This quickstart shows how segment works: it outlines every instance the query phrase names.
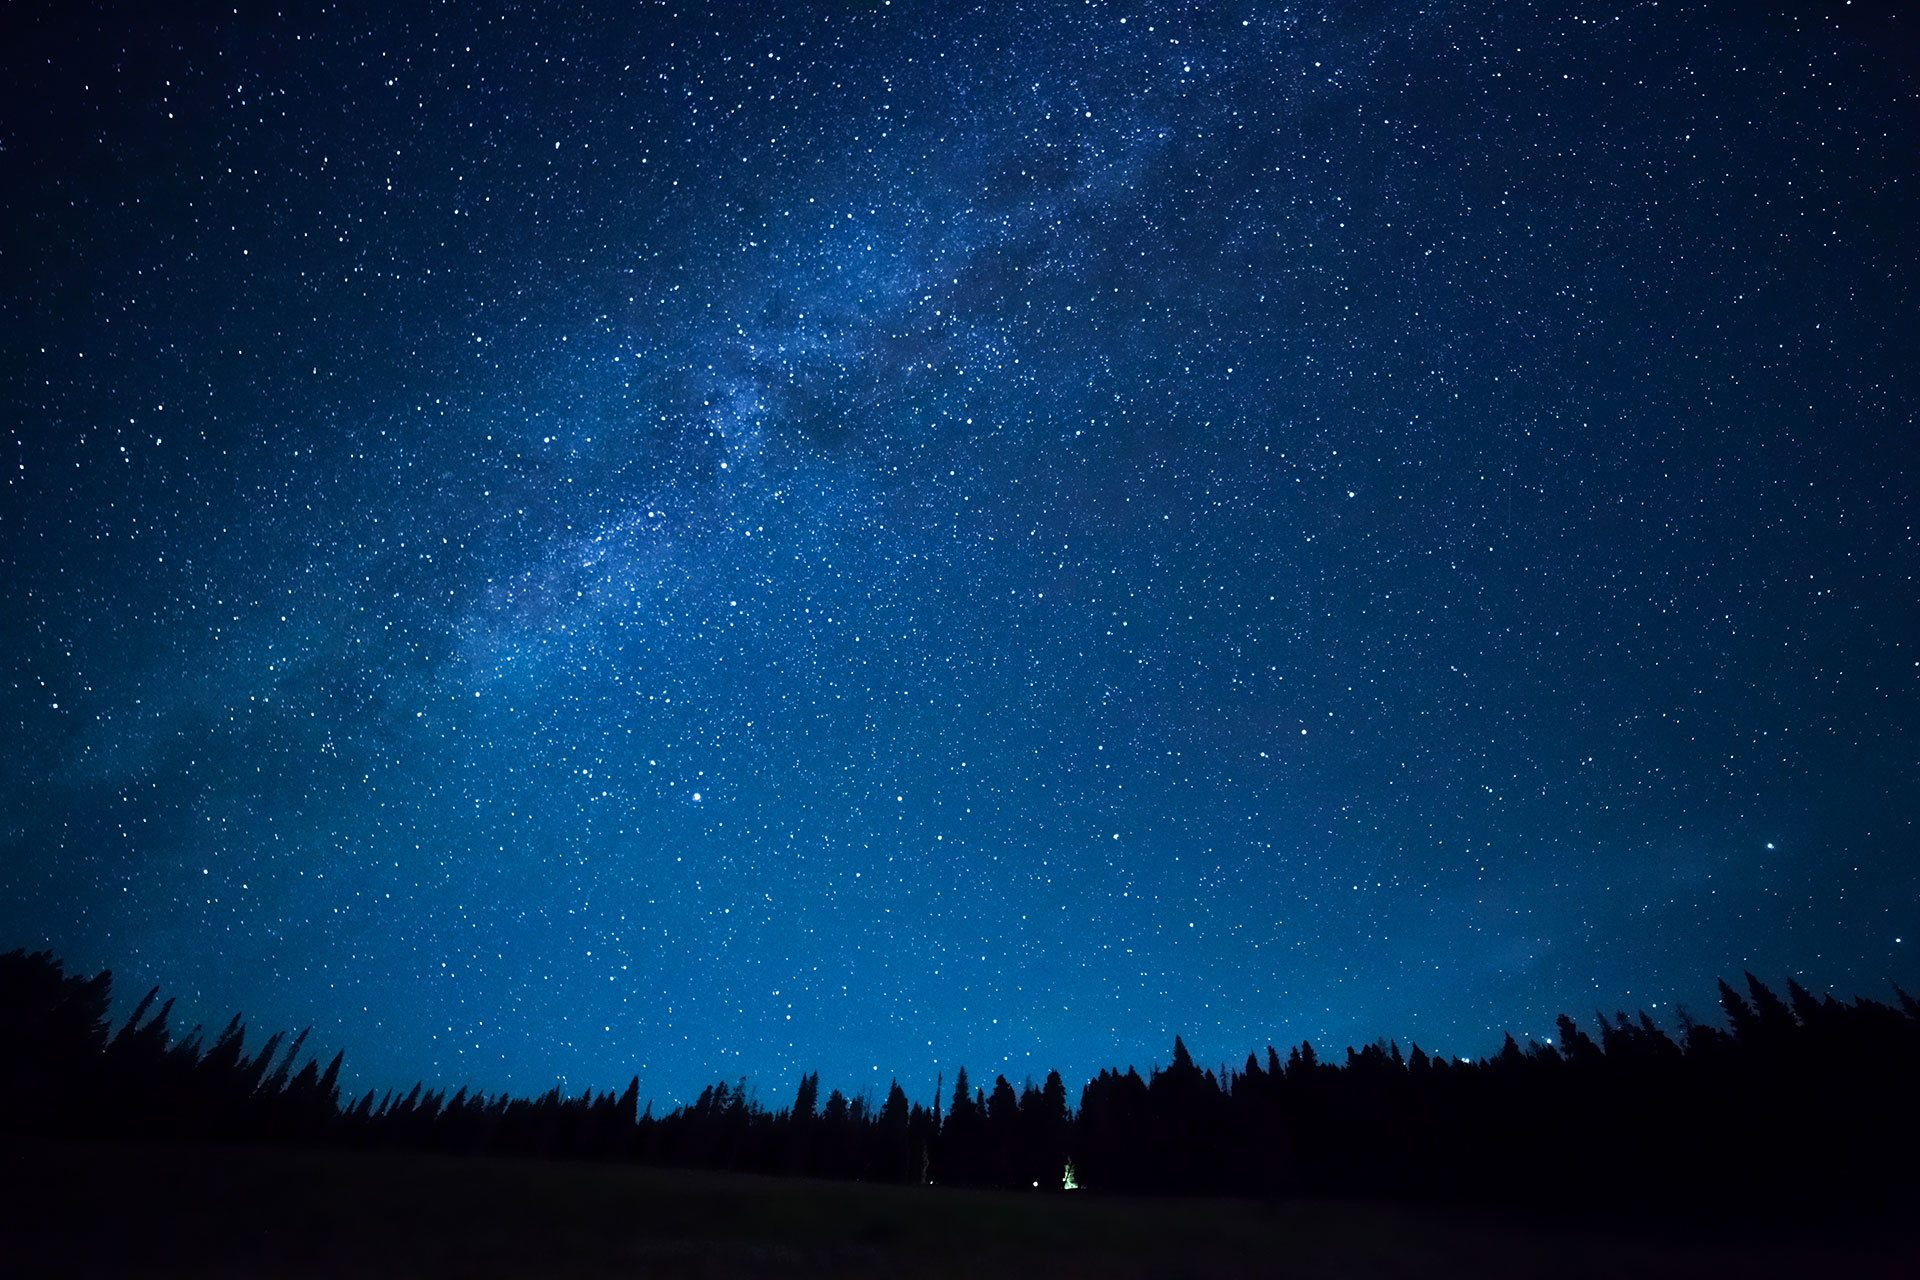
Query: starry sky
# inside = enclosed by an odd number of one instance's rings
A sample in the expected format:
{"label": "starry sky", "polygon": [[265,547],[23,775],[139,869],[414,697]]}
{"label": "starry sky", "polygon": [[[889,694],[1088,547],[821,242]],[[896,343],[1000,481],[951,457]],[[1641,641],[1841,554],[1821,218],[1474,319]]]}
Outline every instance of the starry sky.
{"label": "starry sky", "polygon": [[1748,970],[1850,995],[1920,985],[1920,546],[1916,546],[1920,55],[1901,6],[1373,4],[869,3],[698,6],[634,5],[11,5],[0,19],[0,392],[0,938],[181,996],[182,1021],[303,1027],[364,1086],[428,1080],[518,1091],[641,1083],[660,1106],[738,1076],[779,1104],[806,1069],[847,1091],[1026,1076],[1163,1060],[1176,1032],[1206,1064],[1310,1037],[1325,1051],[1386,1036],[1471,1056],[1599,1007],[1713,1013],[1714,979]]}

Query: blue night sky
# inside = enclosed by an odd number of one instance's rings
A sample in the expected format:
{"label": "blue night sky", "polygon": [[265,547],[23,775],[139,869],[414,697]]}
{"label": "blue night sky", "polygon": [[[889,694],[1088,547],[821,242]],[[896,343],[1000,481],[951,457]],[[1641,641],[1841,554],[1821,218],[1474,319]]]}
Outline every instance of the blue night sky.
{"label": "blue night sky", "polygon": [[1848,995],[1920,986],[1920,447],[1916,435],[1920,92],[1914,18],[1891,5],[1383,6],[859,3],[695,6],[395,5],[368,17],[299,6],[13,5],[0,20],[0,392],[0,939],[181,996],[176,1022],[314,1028],[355,1084],[618,1087],[634,1072],[659,1106],[737,1076],[783,1103],[804,1069],[847,1091],[1062,1071],[1072,1089],[1100,1066],[1163,1060],[1176,1032],[1209,1064],[1310,1037],[1324,1054],[1384,1036],[1473,1057],[1598,1007],[1715,1014],[1713,979],[1746,970]]}

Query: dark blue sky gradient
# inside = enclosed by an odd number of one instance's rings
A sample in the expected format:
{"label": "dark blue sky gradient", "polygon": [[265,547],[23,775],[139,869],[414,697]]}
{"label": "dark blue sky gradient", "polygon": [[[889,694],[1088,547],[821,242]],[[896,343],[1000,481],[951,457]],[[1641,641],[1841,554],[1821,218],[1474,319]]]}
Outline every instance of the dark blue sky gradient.
{"label": "dark blue sky gradient", "polygon": [[1622,5],[1593,9],[917,4],[788,6],[398,6],[375,17],[256,6],[13,6],[1,20],[0,287],[7,449],[0,501],[0,938],[181,994],[186,1020],[314,1027],[359,1084],[641,1086],[662,1104],[742,1074],[775,1102],[809,1069],[843,1090],[1040,1074],[1163,1059],[1175,1032],[1208,1064],[1309,1037],[1326,1052],[1386,1035],[1472,1056],[1598,1006],[1712,1012],[1713,979],[1750,970],[1848,994],[1919,984],[1920,606],[1915,485],[1917,24],[1892,6]]}

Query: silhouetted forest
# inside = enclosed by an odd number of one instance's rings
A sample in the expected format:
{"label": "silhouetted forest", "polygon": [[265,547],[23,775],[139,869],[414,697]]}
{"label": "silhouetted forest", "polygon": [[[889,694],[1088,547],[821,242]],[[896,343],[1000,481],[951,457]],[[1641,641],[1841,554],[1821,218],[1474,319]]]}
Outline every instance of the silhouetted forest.
{"label": "silhouetted forest", "polygon": [[1057,1071],[1040,1083],[977,1085],[959,1070],[943,1106],[912,1103],[896,1081],[881,1100],[821,1092],[817,1073],[804,1076],[790,1105],[769,1110],[742,1084],[715,1083],[691,1103],[658,1116],[640,1103],[637,1077],[622,1090],[518,1097],[428,1088],[340,1097],[341,1058],[301,1057],[308,1035],[272,1034],[250,1052],[239,1016],[210,1038],[199,1026],[176,1039],[156,988],[116,1031],[108,1022],[112,975],[70,976],[50,953],[0,955],[0,1133],[181,1139],[566,1157],[887,1182],[1197,1194],[1328,1194],[1445,1200],[1608,1201],[1730,1206],[1848,1200],[1915,1186],[1920,1005],[1897,987],[1898,1005],[1815,995],[1789,980],[1784,999],[1748,973],[1745,994],[1721,983],[1724,1028],[1682,1017],[1676,1036],[1642,1014],[1596,1015],[1589,1031],[1562,1014],[1557,1046],[1512,1040],[1483,1061],[1451,1060],[1382,1040],[1328,1062],[1307,1043],[1208,1070],[1176,1039],[1165,1068],[1102,1070],[1073,1104]]}

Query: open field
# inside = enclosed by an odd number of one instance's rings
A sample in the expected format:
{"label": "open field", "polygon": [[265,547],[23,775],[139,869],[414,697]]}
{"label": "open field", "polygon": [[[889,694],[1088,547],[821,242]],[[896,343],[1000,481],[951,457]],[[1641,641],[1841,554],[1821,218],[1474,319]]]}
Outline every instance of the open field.
{"label": "open field", "polygon": [[62,1142],[0,1145],[0,1270],[10,1275],[737,1277],[1193,1276],[1412,1277],[1791,1275],[1920,1276],[1920,1245],[1910,1216],[1879,1214],[1866,1226],[1809,1231],[1660,1228],[1541,1220],[1471,1211],[1317,1202],[1137,1200],[885,1187],[609,1166],[427,1156]]}

